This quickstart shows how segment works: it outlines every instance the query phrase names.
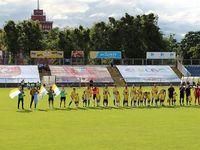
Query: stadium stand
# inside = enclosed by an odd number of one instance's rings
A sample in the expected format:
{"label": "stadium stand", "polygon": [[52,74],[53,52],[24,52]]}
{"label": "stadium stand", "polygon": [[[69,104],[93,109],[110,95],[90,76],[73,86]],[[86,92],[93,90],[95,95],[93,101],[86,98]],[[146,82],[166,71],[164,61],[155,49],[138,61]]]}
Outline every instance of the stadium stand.
{"label": "stadium stand", "polygon": [[200,66],[185,66],[186,69],[190,72],[191,76],[195,77],[199,77],[200,75]]}
{"label": "stadium stand", "polygon": [[112,77],[114,81],[117,86],[125,86],[126,83],[125,82],[119,71],[116,67],[107,67],[108,70]]}
{"label": "stadium stand", "polygon": [[40,81],[40,78],[38,68],[37,66],[32,66],[10,65],[0,65],[0,83],[3,84],[16,84],[20,83],[23,79],[25,82],[25,83],[30,82],[36,82]]}
{"label": "stadium stand", "polygon": [[114,83],[114,82],[106,66],[55,66],[51,65],[49,66],[51,73],[52,76],[56,76],[56,83],[88,83],[91,79],[96,83],[105,84],[103,83],[109,84]]}
{"label": "stadium stand", "polygon": [[183,75],[179,70],[177,67],[171,67],[171,68],[174,72],[174,74],[175,72],[177,76],[181,79],[183,76]]}
{"label": "stadium stand", "polygon": [[170,66],[156,66],[152,65],[148,66],[126,66],[120,65],[122,66],[117,66],[118,69],[124,79],[127,84],[155,84],[153,83],[162,84],[170,84],[168,83],[180,84],[181,81],[175,73],[171,68]]}

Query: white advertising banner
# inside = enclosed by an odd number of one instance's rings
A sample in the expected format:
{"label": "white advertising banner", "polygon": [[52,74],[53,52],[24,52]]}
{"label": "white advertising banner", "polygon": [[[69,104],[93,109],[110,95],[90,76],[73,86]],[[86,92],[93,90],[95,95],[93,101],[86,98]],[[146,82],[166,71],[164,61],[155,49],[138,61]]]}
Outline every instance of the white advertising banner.
{"label": "white advertising banner", "polygon": [[117,67],[124,79],[127,83],[164,83],[170,82],[173,83],[181,82],[179,78],[177,76],[173,71],[170,66],[117,66]]}
{"label": "white advertising banner", "polygon": [[40,81],[40,78],[38,68],[37,66],[26,66],[10,65],[11,66],[7,65],[0,65],[0,83],[19,83],[23,80],[26,82],[24,83],[31,82],[36,82]]}
{"label": "white advertising banner", "polygon": [[176,59],[176,52],[147,52],[147,53],[146,56],[147,54],[147,59]]}

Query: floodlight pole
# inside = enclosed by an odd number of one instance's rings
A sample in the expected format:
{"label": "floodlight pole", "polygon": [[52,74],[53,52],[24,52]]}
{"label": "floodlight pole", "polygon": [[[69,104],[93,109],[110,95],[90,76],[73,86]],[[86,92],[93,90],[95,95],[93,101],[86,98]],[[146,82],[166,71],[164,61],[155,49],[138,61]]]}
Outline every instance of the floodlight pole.
{"label": "floodlight pole", "polygon": [[40,4],[39,0],[37,0],[37,8],[39,11]]}

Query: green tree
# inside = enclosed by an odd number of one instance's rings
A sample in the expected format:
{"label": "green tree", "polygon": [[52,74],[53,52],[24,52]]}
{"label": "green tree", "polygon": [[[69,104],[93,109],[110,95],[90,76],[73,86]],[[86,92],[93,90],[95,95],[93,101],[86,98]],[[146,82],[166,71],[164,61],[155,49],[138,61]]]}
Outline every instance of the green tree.
{"label": "green tree", "polygon": [[58,44],[59,40],[59,36],[60,30],[59,28],[53,28],[52,30],[45,32],[43,32],[43,41],[42,39],[43,44],[41,45],[43,45],[43,49],[52,50],[59,50]]}
{"label": "green tree", "polygon": [[198,45],[200,42],[200,32],[189,32],[185,35],[184,39],[181,42],[181,46],[182,52],[181,50],[182,57],[186,59],[187,58],[192,58],[190,57],[197,58],[198,55],[197,51],[198,53],[197,48],[198,50]]}
{"label": "green tree", "polygon": [[19,51],[19,30],[18,30],[14,21],[8,21],[4,27],[5,34],[4,39],[5,37],[5,43],[8,51],[11,52],[12,56],[14,57]]}
{"label": "green tree", "polygon": [[40,27],[39,22],[35,21],[22,21],[24,22],[20,22],[17,26],[17,28],[19,32],[19,43],[20,49],[24,54],[29,55],[31,50],[41,50],[43,49],[42,44],[43,36],[42,31]]}

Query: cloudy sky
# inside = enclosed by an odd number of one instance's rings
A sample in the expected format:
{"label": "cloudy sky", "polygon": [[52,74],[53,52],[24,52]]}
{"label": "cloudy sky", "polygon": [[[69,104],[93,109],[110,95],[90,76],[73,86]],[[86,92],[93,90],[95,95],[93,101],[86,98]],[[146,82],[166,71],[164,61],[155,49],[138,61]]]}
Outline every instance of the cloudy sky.
{"label": "cloudy sky", "polygon": [[[163,33],[167,35],[171,33],[176,34],[177,39],[181,39],[187,31],[195,31],[200,30],[200,0],[40,0],[40,8],[44,9],[47,15],[47,18],[54,21],[54,26],[64,27],[67,26],[76,26],[81,25],[89,27],[95,22],[102,21],[106,21],[109,16],[112,16],[118,18],[122,16],[127,12],[132,15],[143,14],[147,14],[151,12],[156,13],[159,17],[159,25]],[[30,18],[32,11],[37,5],[37,0],[0,0],[0,28],[2,28],[6,21],[11,19],[16,21]]]}

